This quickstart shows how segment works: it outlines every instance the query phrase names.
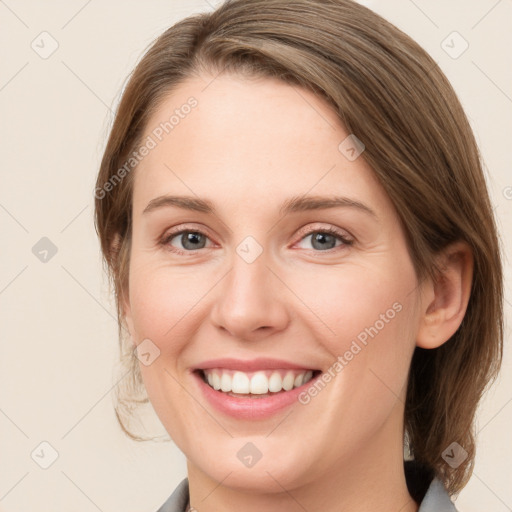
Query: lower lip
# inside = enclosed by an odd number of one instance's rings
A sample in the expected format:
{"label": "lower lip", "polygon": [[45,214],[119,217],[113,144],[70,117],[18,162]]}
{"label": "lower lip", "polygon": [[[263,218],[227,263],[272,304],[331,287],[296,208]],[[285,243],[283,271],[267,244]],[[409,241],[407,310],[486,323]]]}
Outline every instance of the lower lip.
{"label": "lower lip", "polygon": [[264,419],[268,418],[280,411],[293,404],[298,402],[298,398],[299,394],[313,384],[317,380],[321,373],[303,385],[288,391],[280,392],[270,396],[262,398],[244,398],[234,397],[220,391],[215,390],[206,383],[199,372],[193,370],[192,375],[196,380],[202,392],[206,398],[218,411],[236,418],[249,420]]}

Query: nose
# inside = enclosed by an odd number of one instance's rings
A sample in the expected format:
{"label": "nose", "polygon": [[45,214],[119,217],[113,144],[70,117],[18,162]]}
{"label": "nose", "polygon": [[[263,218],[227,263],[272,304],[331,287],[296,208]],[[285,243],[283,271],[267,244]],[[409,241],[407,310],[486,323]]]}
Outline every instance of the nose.
{"label": "nose", "polygon": [[289,322],[290,316],[288,310],[290,303],[286,287],[276,274],[266,256],[264,251],[257,259],[249,263],[238,254],[234,254],[232,268],[216,287],[217,296],[211,312],[212,320],[217,328],[226,331],[235,338],[248,341],[265,338],[281,330],[285,329]]}

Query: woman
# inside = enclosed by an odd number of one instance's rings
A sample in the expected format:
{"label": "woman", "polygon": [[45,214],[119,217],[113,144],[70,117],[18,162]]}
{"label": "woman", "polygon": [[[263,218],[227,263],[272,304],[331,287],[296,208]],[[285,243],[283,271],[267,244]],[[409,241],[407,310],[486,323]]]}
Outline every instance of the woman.
{"label": "woman", "polygon": [[455,510],[450,497],[458,493],[470,478],[475,456],[473,421],[480,396],[499,371],[502,351],[502,267],[496,228],[475,140],[457,97],[437,65],[414,41],[377,15],[353,1],[236,0],[225,3],[214,12],[190,17],[176,24],[158,38],[135,69],[125,89],[103,157],[96,187],[96,227],[116,292],[122,353],[133,379],[116,411],[122,428],[135,439],[126,426],[126,407],[143,390],[169,434],[187,458],[188,476],[158,511],[396,510],[401,512]]}

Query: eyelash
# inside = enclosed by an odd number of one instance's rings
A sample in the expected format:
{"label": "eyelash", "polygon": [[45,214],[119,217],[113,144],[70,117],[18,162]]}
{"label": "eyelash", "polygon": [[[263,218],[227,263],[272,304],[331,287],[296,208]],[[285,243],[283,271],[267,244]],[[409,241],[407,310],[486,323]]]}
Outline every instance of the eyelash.
{"label": "eyelash", "polygon": [[[182,230],[173,231],[164,235],[164,236],[159,243],[167,248],[171,251],[181,255],[188,254],[194,254],[204,249],[190,250],[182,250],[170,245],[170,241],[177,236],[186,233],[195,233],[200,234],[208,238],[208,235],[203,231],[196,229],[180,229]],[[343,243],[343,246],[351,246],[354,242],[354,240],[347,239],[341,232],[334,228],[328,227],[330,228],[312,229],[302,235],[299,242],[312,234],[316,233],[329,234],[334,236]],[[311,249],[316,253],[331,253],[342,247],[342,246],[340,246],[322,251]]]}

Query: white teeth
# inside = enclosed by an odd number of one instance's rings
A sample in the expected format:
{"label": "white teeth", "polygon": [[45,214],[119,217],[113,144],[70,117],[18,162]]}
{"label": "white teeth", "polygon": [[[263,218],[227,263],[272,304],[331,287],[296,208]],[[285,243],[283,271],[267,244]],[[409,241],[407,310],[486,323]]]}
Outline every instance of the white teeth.
{"label": "white teeth", "polygon": [[250,383],[249,379],[246,374],[238,371],[234,373],[232,380],[232,391],[236,393],[242,393],[246,394],[249,393],[250,387]]}
{"label": "white teeth", "polygon": [[221,376],[221,390],[224,392],[228,392],[232,391],[232,381],[231,376],[228,375],[224,373]]}
{"label": "white teeth", "polygon": [[275,393],[283,390],[287,391],[300,386],[312,379],[313,374],[312,370],[305,371],[295,370],[263,370],[255,372],[245,372],[216,368],[218,369],[207,369],[203,371],[206,379],[208,383],[213,389],[228,393],[230,392],[238,394],[257,394],[262,395],[270,392]]}
{"label": "white teeth", "polygon": [[292,372],[288,372],[283,380],[282,384],[284,389],[287,391],[292,389],[294,385],[294,381],[295,377],[293,373]]}
{"label": "white teeth", "polygon": [[269,379],[268,380],[268,388],[270,392],[277,392],[281,391],[282,387],[282,381],[281,377],[278,372],[273,372]]}
{"label": "white teeth", "polygon": [[[269,384],[268,380],[266,376],[263,372],[256,372],[252,377],[250,383],[250,390],[251,394],[263,394],[268,393],[269,389]],[[237,391],[233,391],[236,393]]]}
{"label": "white teeth", "polygon": [[210,384],[215,390],[219,390],[221,386],[220,376],[216,373],[213,373],[211,374],[212,378],[212,384]]}

